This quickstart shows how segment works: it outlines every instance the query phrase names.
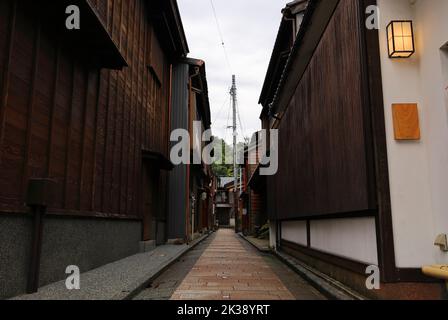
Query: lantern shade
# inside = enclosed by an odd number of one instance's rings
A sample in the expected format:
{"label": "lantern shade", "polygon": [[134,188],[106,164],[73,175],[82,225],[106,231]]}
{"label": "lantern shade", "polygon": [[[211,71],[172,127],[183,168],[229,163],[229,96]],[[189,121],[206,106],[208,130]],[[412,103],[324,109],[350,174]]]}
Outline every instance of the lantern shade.
{"label": "lantern shade", "polygon": [[415,52],[413,25],[412,21],[392,21],[387,27],[388,52],[390,58],[408,58],[412,56]]}

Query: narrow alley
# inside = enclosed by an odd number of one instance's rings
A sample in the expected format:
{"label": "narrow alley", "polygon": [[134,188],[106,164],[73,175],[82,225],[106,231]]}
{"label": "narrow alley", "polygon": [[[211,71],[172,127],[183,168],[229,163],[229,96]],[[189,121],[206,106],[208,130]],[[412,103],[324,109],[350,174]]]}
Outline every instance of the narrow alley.
{"label": "narrow alley", "polygon": [[159,300],[163,299],[180,300],[319,300],[326,299],[320,293],[294,272],[272,255],[259,252],[231,229],[220,229],[173,265],[151,284],[149,288],[140,293],[135,300]]}
{"label": "narrow alley", "polygon": [[[275,316],[284,311],[286,319],[308,305],[314,313],[327,310],[334,316],[333,301],[396,300],[448,300],[448,33],[448,0],[221,0],[0,0],[0,300],[27,301],[132,301],[154,314],[158,303],[167,320],[170,312],[182,319],[201,319],[201,310],[216,311],[215,317],[259,316],[258,306],[273,306],[262,315]],[[211,306],[229,306],[229,312]]]}

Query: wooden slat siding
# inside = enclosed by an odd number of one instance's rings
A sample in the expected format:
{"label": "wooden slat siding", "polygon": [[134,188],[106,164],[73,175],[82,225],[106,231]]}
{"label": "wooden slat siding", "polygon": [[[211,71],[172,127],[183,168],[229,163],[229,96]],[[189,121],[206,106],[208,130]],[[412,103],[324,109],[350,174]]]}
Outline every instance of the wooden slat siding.
{"label": "wooden slat siding", "polygon": [[80,211],[80,188],[81,180],[80,178],[82,170],[83,136],[85,115],[87,107],[86,106],[86,98],[87,92],[86,83],[88,80],[88,71],[83,68],[82,64],[77,62],[75,66],[74,93],[74,97],[72,113],[72,120],[70,146],[70,156],[68,160],[68,187],[67,189],[69,202],[67,208],[73,208]]}
{"label": "wooden slat siding", "polygon": [[[0,64],[0,73],[1,77],[0,82],[0,153],[0,164],[2,163],[3,153],[3,143],[5,127],[5,116],[8,96],[10,77],[10,69],[13,46],[16,22],[17,2],[13,0],[8,2],[6,1],[1,2],[1,8],[0,13],[1,17],[0,22]],[[9,11],[9,20],[7,14]]]}
{"label": "wooden slat siding", "polygon": [[114,145],[112,159],[113,159],[112,182],[112,186],[111,190],[112,194],[111,203],[113,212],[120,212],[120,201],[121,193],[119,182],[120,184],[121,152],[121,138],[123,130],[123,110],[125,97],[124,95],[125,89],[125,85],[124,80],[126,73],[126,71],[118,74],[117,83],[116,111],[115,116]]}
{"label": "wooden slat siding", "polygon": [[86,89],[84,100],[84,105],[83,103],[84,108],[81,125],[81,137],[80,157],[79,161],[80,165],[79,176],[79,189],[78,208],[80,211],[83,210],[83,204],[82,200],[84,196],[84,182],[85,156],[86,150],[85,152],[86,144],[86,131],[88,115],[89,103],[89,96],[88,92],[92,84],[90,74],[90,70],[87,70],[85,77],[85,83]]}
{"label": "wooden slat siding", "polygon": [[129,0],[128,29],[128,43],[127,47],[128,51],[127,57],[131,67],[129,71],[130,82],[128,80],[127,93],[129,89],[128,102],[128,115],[126,133],[126,140],[123,141],[124,145],[126,151],[123,154],[122,162],[126,164],[122,174],[122,188],[124,192],[124,198],[122,210],[124,213],[129,214],[128,210],[130,205],[129,186],[129,178],[131,177],[132,161],[133,155],[131,151],[135,141],[133,135],[131,134],[133,130],[133,114],[135,110],[134,99],[134,87],[136,70],[135,59],[136,44],[135,39],[135,23],[137,22],[136,13],[137,6],[136,5],[135,0]]}
{"label": "wooden slat siding", "polygon": [[84,211],[91,211],[93,181],[93,177],[92,173],[94,169],[94,148],[95,126],[98,85],[99,70],[93,69],[88,71],[87,75],[89,84],[86,89],[86,99],[83,129],[82,154],[80,180],[80,208]]}
{"label": "wooden slat siding", "polygon": [[[111,198],[112,162],[112,138],[114,135],[114,130],[112,126],[115,124],[115,104],[113,103],[116,99],[111,96],[118,94],[114,79],[118,76],[116,71],[108,71],[108,87],[107,108],[106,119],[104,156],[103,160],[104,164],[103,179],[103,185],[101,205],[101,210],[104,212],[112,212],[110,200]],[[117,14],[120,12],[117,0],[109,0],[110,19],[109,17],[110,24],[109,28],[112,38],[116,42],[117,40],[117,20],[121,22],[120,16]]]}
{"label": "wooden slat siding", "polygon": [[56,54],[54,75],[54,79],[52,91],[52,100],[50,112],[50,123],[48,133],[47,156],[47,161],[46,172],[45,176],[53,176],[52,167],[54,151],[54,144],[55,146],[54,137],[55,115],[55,111],[57,107],[57,94],[59,91],[59,80],[60,68],[61,52],[59,42],[56,47]]}
{"label": "wooden slat siding", "polygon": [[99,87],[98,102],[98,108],[96,140],[95,170],[95,179],[94,188],[95,192],[93,198],[93,211],[103,212],[103,200],[104,194],[102,190],[104,189],[104,180],[105,172],[107,136],[108,118],[109,105],[108,104],[108,99],[110,92],[110,72],[107,70],[101,70]]}
{"label": "wooden slat siding", "polygon": [[116,105],[118,93],[118,81],[117,83],[118,73],[115,71],[109,71],[109,89],[107,113],[106,141],[106,145],[104,148],[104,164],[103,189],[102,212],[113,212],[112,207],[112,186],[113,164],[113,156],[115,136],[115,125]]}
{"label": "wooden slat siding", "polygon": [[29,87],[28,98],[27,115],[25,131],[26,139],[25,137],[24,155],[24,159],[22,169],[22,179],[21,183],[22,201],[25,201],[25,197],[27,185],[28,178],[32,173],[30,175],[31,168],[28,166],[32,165],[32,160],[30,156],[31,150],[31,142],[33,130],[33,120],[34,112],[36,101],[35,90],[36,92],[36,84],[38,72],[40,49],[41,26],[38,20],[34,23],[35,29],[33,55],[33,62],[31,78]]}
{"label": "wooden slat siding", "polygon": [[65,208],[66,170],[66,165],[68,157],[69,145],[69,139],[70,131],[69,127],[71,123],[71,112],[73,85],[73,61],[67,53],[67,50],[61,46],[60,49],[59,65],[57,77],[58,80],[57,85],[58,90],[55,96],[55,108],[53,111],[53,119],[51,143],[51,163],[49,176],[56,180],[57,188],[55,188],[55,200],[54,204],[56,208]]}
{"label": "wooden slat siding", "polygon": [[268,193],[288,187],[288,192],[277,192],[270,209],[281,219],[347,212],[370,210],[368,171],[366,157],[366,149],[360,65],[352,62],[358,60],[361,54],[359,43],[360,33],[358,26],[358,0],[343,0],[339,4],[303,77],[280,125],[279,136],[279,170],[277,176],[269,178]]}
{"label": "wooden slat siding", "polygon": [[[135,85],[134,89],[135,93],[135,97],[134,101],[135,105],[135,109],[133,123],[133,130],[134,142],[131,148],[133,154],[130,165],[132,166],[132,170],[130,174],[131,183],[128,186],[128,195],[130,198],[130,207],[128,207],[128,211],[133,212],[137,212],[138,209],[136,203],[138,198],[137,194],[138,190],[136,187],[138,179],[137,173],[138,143],[140,143],[139,134],[139,126],[138,122],[140,111],[142,107],[140,96],[140,79],[141,75],[138,71],[134,76]],[[136,16],[135,41],[135,61],[137,69],[141,70],[140,50],[141,44],[142,17],[141,15],[142,5],[138,0],[136,6]]]}
{"label": "wooden slat siding", "polygon": [[[33,99],[33,112],[31,120],[32,124],[30,128],[30,142],[28,168],[30,174],[24,175],[25,179],[32,177],[44,177],[48,176],[49,151],[51,126],[54,101],[55,101],[55,86],[57,62],[57,42],[53,35],[47,28],[39,27],[41,30],[39,38],[40,44],[36,70],[37,70],[35,82],[35,91]],[[25,188],[27,187],[28,181],[25,181]]]}
{"label": "wooden slat siding", "polygon": [[97,182],[97,165],[98,143],[98,132],[100,131],[99,126],[100,110],[101,88],[101,74],[102,76],[101,70],[98,70],[98,75],[96,78],[96,87],[94,108],[93,131],[92,154],[92,164],[91,169],[92,169],[90,174],[92,179],[91,187],[91,191],[89,211],[95,211],[95,198]]}
{"label": "wooden slat siding", "polygon": [[[23,199],[25,182],[32,176],[54,178],[58,185],[51,211],[69,215],[100,217],[142,217],[142,210],[140,206],[142,147],[167,154],[168,126],[169,64],[164,52],[161,58],[161,77],[160,81],[147,69],[146,50],[147,33],[152,27],[144,0],[134,0],[130,2],[106,0],[108,16],[104,23],[113,35],[114,41],[121,44],[122,53],[127,59],[130,66],[122,71],[97,70],[75,55],[74,50],[52,30],[50,22],[42,21],[42,38],[41,53],[37,58],[33,51],[36,40],[34,20],[21,1],[14,2],[18,7],[17,31],[11,46],[10,86],[5,114],[4,139],[3,149],[5,157],[0,166],[0,184],[6,188],[0,188],[0,209],[8,208],[8,212],[24,212]],[[0,36],[0,65],[2,73],[0,90],[4,88],[4,81],[8,31]],[[5,19],[0,21],[0,29],[10,29],[11,12],[6,11]],[[27,131],[30,103],[34,108],[32,120]],[[167,175],[162,173],[159,188],[165,188]],[[90,2],[100,10],[102,0]],[[34,59],[38,62],[38,68],[33,77]],[[23,93],[35,91],[33,100]],[[161,197],[162,210],[165,206],[165,199]],[[33,78],[36,87],[32,89]]]}
{"label": "wooden slat siding", "polygon": [[[133,203],[132,212],[139,212],[139,204],[141,200],[139,193],[141,189],[137,187],[140,183],[142,173],[141,166],[142,160],[141,156],[142,144],[142,118],[144,105],[143,98],[143,78],[147,76],[147,73],[144,74],[139,72],[137,75],[137,106],[135,124],[135,146],[134,155],[135,153],[134,162],[134,177]],[[144,59],[143,61],[145,46],[144,36],[146,27],[145,22],[145,16],[143,13],[147,11],[144,3],[138,1],[139,5],[138,15],[139,19],[137,37],[138,35],[137,49],[137,64],[139,70],[147,70],[144,64]]]}
{"label": "wooden slat siding", "polygon": [[121,150],[119,150],[119,143],[121,140],[121,132],[123,124],[122,101],[124,100],[123,93],[124,82],[123,77],[123,73],[119,73],[117,76],[117,92],[115,108],[115,119],[114,117],[115,125],[114,135],[113,142],[112,162],[111,191],[111,198],[110,200],[112,208],[112,212],[119,212],[119,199],[120,195],[119,188],[119,161],[121,157]]}
{"label": "wooden slat siding", "polygon": [[[133,202],[132,211],[137,213],[140,209],[138,204],[140,200],[140,188],[137,187],[139,184],[141,172],[140,164],[142,161],[140,156],[141,154],[141,147],[142,141],[141,137],[142,131],[142,123],[141,118],[143,113],[142,110],[144,106],[142,97],[143,89],[143,82],[142,78],[146,75],[139,72],[137,74],[137,106],[135,124],[135,140],[134,147],[135,145],[134,156],[134,176]],[[143,57],[144,57],[144,51],[145,45],[144,38],[145,32],[144,17],[143,13],[145,9],[144,5],[140,2],[137,2],[140,4],[138,12],[138,16],[139,22],[137,32],[138,36],[137,49],[137,61],[139,70],[145,69]]]}
{"label": "wooden slat siding", "polygon": [[[126,177],[126,196],[127,194],[125,213],[130,214],[133,210],[133,198],[134,188],[131,189],[131,185],[135,185],[134,175],[135,169],[135,162],[136,154],[135,150],[136,140],[136,117],[138,106],[135,93],[134,95],[135,90],[138,86],[138,72],[132,72],[131,95],[131,111],[129,133],[130,138],[128,142],[128,168]],[[131,56],[133,70],[139,70],[138,66],[138,30],[139,24],[138,11],[139,13],[138,1],[132,1],[133,5],[133,14],[131,40],[132,45]]]}
{"label": "wooden slat siding", "polygon": [[[120,177],[119,178],[120,170],[120,157],[121,151],[119,148],[119,143],[121,142],[121,138],[123,123],[123,102],[124,98],[123,94],[124,90],[124,77],[126,70],[117,74],[117,87],[116,106],[115,104],[116,111],[114,121],[115,121],[114,138],[112,157],[113,166],[112,164],[111,189],[111,196],[110,200],[112,212],[116,212],[119,211],[120,195],[119,185]],[[119,38],[118,44],[121,50],[122,49],[123,35],[122,27],[124,18],[124,6],[125,0],[117,0],[120,4],[119,17],[120,22],[118,26]]]}
{"label": "wooden slat siding", "polygon": [[[148,43],[148,39],[151,29],[151,25],[145,25],[143,28],[143,36],[144,46],[145,47],[141,48],[143,57],[141,57],[143,64],[142,68],[147,71],[144,76],[142,80],[142,104],[140,120],[141,122],[140,126],[141,130],[140,135],[140,143],[138,147],[141,149],[137,151],[140,153],[142,148],[147,148],[147,140],[148,104],[148,92],[149,74],[147,67]],[[144,215],[143,194],[142,188],[139,188],[138,193],[138,209],[140,213],[140,217],[143,219]],[[139,166],[139,172],[138,183],[142,183],[143,166],[143,162],[141,159],[137,159]],[[147,10],[146,4],[142,2],[143,9],[142,12]]]}
{"label": "wooden slat siding", "polygon": [[69,163],[70,163],[72,144],[71,146],[72,133],[73,113],[75,97],[75,82],[76,64],[74,60],[71,60],[72,71],[71,78],[70,104],[68,111],[67,123],[66,146],[65,168],[64,171],[64,191],[63,195],[64,199],[63,204],[64,202],[64,208],[69,208],[69,198],[70,200],[69,187],[70,182],[69,175]]}
{"label": "wooden slat siding", "polygon": [[107,0],[107,29],[110,35],[112,35],[113,25],[113,6],[114,0]]}
{"label": "wooden slat siding", "polygon": [[[144,123],[144,131],[143,144],[144,148],[147,148],[149,143],[149,126],[150,116],[149,118],[150,110],[150,95],[151,97],[150,90],[150,77],[153,75],[149,72],[148,76],[144,80],[144,117],[143,115]],[[149,28],[145,28],[145,42],[146,40],[145,48],[146,48],[144,56],[145,62],[145,66],[148,66],[149,62],[150,47],[152,32],[152,26],[147,27]]]}
{"label": "wooden slat siding", "polygon": [[102,200],[103,177],[104,167],[103,156],[105,143],[106,115],[106,106],[108,85],[106,80],[108,79],[107,70],[100,70],[98,81],[98,88],[96,106],[95,132],[94,147],[94,164],[92,173],[93,181],[91,211],[101,212],[102,210],[101,206]]}
{"label": "wooden slat siding", "polygon": [[128,1],[127,11],[125,41],[124,48],[126,51],[126,60],[130,62],[130,67],[126,71],[124,108],[123,106],[124,113],[123,122],[124,126],[121,142],[121,150],[122,148],[120,164],[121,162],[120,171],[120,201],[119,205],[121,214],[127,214],[126,210],[128,198],[127,193],[127,175],[129,171],[129,161],[128,161],[130,146],[130,139],[131,115],[133,106],[132,103],[132,91],[134,67],[134,61],[132,57],[133,48],[132,33],[132,26],[134,23],[134,9],[132,5],[135,1]]}
{"label": "wooden slat siding", "polygon": [[[143,74],[139,72],[137,75],[137,106],[135,124],[135,128],[134,173],[133,179],[134,179],[133,201],[132,212],[139,212],[139,207],[138,205],[141,200],[140,195],[139,197],[140,188],[136,187],[140,184],[141,169],[142,157],[141,159],[142,141],[142,123],[141,118],[143,114],[144,103],[143,100],[143,79],[147,74]],[[146,70],[143,59],[144,55],[145,45],[144,39],[145,29],[144,13],[146,9],[143,2],[139,2],[139,7],[138,14],[139,20],[137,36],[138,34],[137,51],[137,64],[139,70]]]}
{"label": "wooden slat siding", "polygon": [[[116,183],[117,173],[117,159],[116,155],[117,143],[119,134],[118,125],[121,120],[120,113],[120,96],[122,96],[121,85],[121,79],[123,75],[123,72],[117,72],[116,75],[116,91],[114,111],[113,118],[113,138],[112,151],[109,162],[110,160],[112,163],[110,178],[109,199],[108,198],[109,207],[108,211],[113,212],[119,212],[118,207],[118,192]],[[116,42],[121,50],[122,48],[122,32],[121,27],[123,23],[123,9],[125,0],[116,0],[117,4],[115,5],[116,11],[116,15],[114,19],[118,23],[114,23],[114,28]]]}

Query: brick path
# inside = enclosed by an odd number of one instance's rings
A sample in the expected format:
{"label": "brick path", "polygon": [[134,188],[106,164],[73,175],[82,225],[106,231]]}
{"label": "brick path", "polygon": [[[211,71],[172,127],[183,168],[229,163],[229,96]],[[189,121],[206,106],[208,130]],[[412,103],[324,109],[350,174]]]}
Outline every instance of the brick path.
{"label": "brick path", "polygon": [[266,262],[256,251],[244,246],[233,230],[223,229],[218,231],[214,239],[199,259],[193,268],[174,293],[171,299],[176,300],[288,300],[294,300],[294,297],[288,290]]}

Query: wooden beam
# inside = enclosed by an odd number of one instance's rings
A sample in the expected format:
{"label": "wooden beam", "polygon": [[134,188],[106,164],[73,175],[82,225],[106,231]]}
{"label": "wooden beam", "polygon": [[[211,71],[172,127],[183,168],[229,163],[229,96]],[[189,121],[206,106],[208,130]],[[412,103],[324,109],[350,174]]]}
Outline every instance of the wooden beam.
{"label": "wooden beam", "polygon": [[[133,38],[131,64],[133,68],[135,68],[132,79],[131,96],[131,105],[133,109],[133,118],[131,122],[134,126],[132,134],[134,143],[129,153],[129,167],[132,166],[132,170],[128,170],[127,181],[127,203],[126,212],[133,214],[135,214],[135,202],[136,198],[135,193],[136,188],[135,186],[137,181],[135,171],[136,173],[136,162],[139,155],[136,147],[138,142],[137,138],[138,120],[137,116],[138,108],[138,92],[139,94],[138,82],[140,73],[139,54],[140,37],[141,19],[139,19],[140,8],[138,5],[141,1],[137,1],[134,6],[133,29]],[[134,187],[131,193],[131,183]],[[133,90],[137,91],[135,95]]]}
{"label": "wooden beam", "polygon": [[61,53],[60,43],[58,42],[56,53],[55,70],[54,74],[53,93],[52,102],[50,110],[50,123],[48,135],[47,158],[46,176],[49,177],[51,176],[51,171],[52,163],[51,158],[53,153],[54,133],[55,113],[57,96],[58,90],[59,76]]}
{"label": "wooden beam", "polygon": [[[144,59],[142,65],[141,54],[145,44],[144,38],[144,30],[146,26],[144,23],[144,19],[143,12],[144,6],[141,2],[141,7],[139,11],[138,42],[137,58],[138,64],[137,85],[136,117],[135,122],[136,126],[135,135],[135,142],[134,175],[134,201],[133,208],[134,214],[140,214],[140,192],[141,176],[140,178],[141,170],[140,163],[141,165],[141,154],[142,128],[143,122],[141,118],[143,113],[142,111],[144,100],[141,94],[143,94],[143,83],[144,85],[143,77],[146,77]],[[141,84],[139,83],[142,78]],[[139,102],[139,97],[141,98]],[[144,57],[144,50],[143,55]]]}
{"label": "wooden beam", "polygon": [[88,68],[85,75],[85,93],[83,109],[82,131],[81,144],[81,148],[80,163],[81,165],[79,173],[79,186],[78,209],[82,211],[82,201],[83,195],[84,179],[85,163],[86,163],[85,159],[86,139],[86,130],[88,118],[88,100],[89,96],[90,76],[91,72]]}
{"label": "wooden beam", "polygon": [[0,165],[3,157],[3,144],[6,121],[5,115],[8,99],[10,76],[10,72],[14,40],[16,27],[17,5],[17,0],[12,0],[11,5],[10,20],[9,25],[7,54],[5,55],[4,62],[4,71],[2,75],[2,84],[0,106]]}
{"label": "wooden beam", "polygon": [[[106,174],[107,164],[106,166],[107,161],[107,157],[109,148],[108,149],[109,131],[109,126],[111,123],[109,120],[111,108],[111,103],[112,99],[111,98],[112,94],[111,85],[112,81],[111,72],[113,71],[108,71],[108,89],[106,110],[105,119],[105,126],[104,128],[105,132],[103,156],[102,162],[103,166],[102,188],[103,188],[101,196],[101,211],[105,212],[105,202],[106,194],[111,191],[105,188],[107,176]],[[114,36],[113,32],[115,21],[116,2],[112,0],[108,2],[108,11],[110,11],[110,16],[109,20],[110,26],[110,35]]]}
{"label": "wooden beam", "polygon": [[[130,194],[130,185],[133,181],[133,175],[135,168],[135,156],[136,158],[135,150],[136,140],[135,129],[137,125],[136,123],[137,105],[136,101],[134,101],[135,77],[139,72],[138,68],[138,64],[135,58],[136,51],[138,51],[136,45],[139,41],[135,41],[135,36],[137,32],[138,12],[137,1],[132,1],[134,4],[134,11],[132,15],[132,33],[130,33],[129,42],[129,46],[131,51],[130,63],[131,67],[131,86],[129,110],[129,123],[128,127],[129,131],[129,141],[131,141],[131,136],[134,141],[134,145],[128,144],[129,149],[128,152],[126,182],[126,199],[124,212],[127,214],[133,202],[131,199],[133,198]],[[134,132],[132,132],[131,127],[132,122],[134,125]],[[131,150],[132,146],[134,150]],[[131,30],[129,27],[129,32]]]}
{"label": "wooden beam", "polygon": [[72,130],[73,114],[75,95],[74,96],[75,90],[75,84],[76,66],[76,62],[74,59],[72,62],[72,76],[71,101],[69,111],[67,127],[66,148],[67,146],[65,161],[65,170],[64,174],[65,176],[64,191],[63,195],[64,199],[64,208],[68,208],[68,196],[67,192],[69,183],[69,179],[68,174],[71,155],[71,146]]}
{"label": "wooden beam", "polygon": [[101,70],[97,70],[98,75],[97,76],[97,93],[95,107],[95,121],[94,119],[95,126],[94,130],[93,153],[92,178],[91,202],[90,209],[92,212],[95,208],[96,192],[97,174],[96,176],[98,158],[97,160],[98,144],[98,129],[100,125],[99,122],[99,112],[101,100],[101,91],[102,75]]}
{"label": "wooden beam", "polygon": [[107,167],[106,164],[108,159],[107,155],[108,149],[109,127],[110,123],[109,119],[110,115],[109,114],[111,107],[111,84],[112,78],[110,73],[114,71],[108,71],[108,76],[107,74],[108,82],[107,80],[108,85],[107,92],[108,90],[107,97],[107,101],[105,113],[104,137],[104,145],[102,162],[103,168],[102,185],[103,191],[101,195],[101,211],[105,212],[105,206],[104,201],[106,194],[106,190],[105,186],[106,182],[106,171]]}
{"label": "wooden beam", "polygon": [[22,196],[24,200],[26,192],[29,176],[29,159],[31,151],[32,126],[35,101],[35,95],[37,78],[39,61],[40,54],[41,34],[41,24],[38,19],[36,22],[36,32],[33,53],[33,67],[31,77],[31,84],[29,92],[27,112],[26,129],[26,134],[24,150],[25,150],[24,156],[24,160],[22,170],[22,180],[21,184]]}
{"label": "wooden beam", "polygon": [[[121,106],[122,113],[121,126],[121,130],[120,153],[120,161],[118,169],[119,171],[118,175],[119,187],[118,208],[118,212],[122,213],[122,199],[123,189],[126,189],[123,184],[123,176],[122,178],[123,170],[123,166],[125,162],[125,156],[124,148],[127,143],[125,140],[125,113],[127,109],[130,110],[130,106],[126,105],[127,99],[127,85],[130,71],[131,70],[127,69],[124,76],[123,95],[123,102]],[[128,127],[131,124],[127,123]]]}

